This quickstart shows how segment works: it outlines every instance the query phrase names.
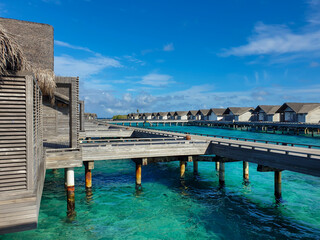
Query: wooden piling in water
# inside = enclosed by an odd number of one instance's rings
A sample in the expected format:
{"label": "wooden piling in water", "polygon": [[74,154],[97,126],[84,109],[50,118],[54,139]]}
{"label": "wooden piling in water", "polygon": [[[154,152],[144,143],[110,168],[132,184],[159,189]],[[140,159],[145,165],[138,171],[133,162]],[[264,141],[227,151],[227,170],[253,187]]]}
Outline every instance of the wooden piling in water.
{"label": "wooden piling in water", "polygon": [[180,160],[180,179],[183,180],[185,176],[186,161]]}
{"label": "wooden piling in water", "polygon": [[94,162],[92,161],[86,161],[85,163],[84,161],[85,169],[85,184],[86,190],[91,190],[92,186],[92,174],[91,170],[94,169]]}
{"label": "wooden piling in water", "polygon": [[222,188],[225,184],[225,162],[220,162],[219,173],[219,184]]}
{"label": "wooden piling in water", "polygon": [[74,175],[74,168],[68,168],[67,171],[67,208],[67,216],[70,217],[74,215],[75,211],[75,192]]}
{"label": "wooden piling in water", "polygon": [[243,161],[243,177],[244,181],[248,181],[249,179],[249,163],[245,161]]}
{"label": "wooden piling in water", "polygon": [[281,200],[282,195],[281,188],[282,181],[281,176],[281,171],[275,171],[274,174],[274,190],[275,198],[277,202]]}
{"label": "wooden piling in water", "polygon": [[198,162],[199,161],[195,160],[193,162],[193,171],[194,175],[198,175]]}
{"label": "wooden piling in water", "polygon": [[142,160],[137,160],[136,163],[136,188],[137,190],[141,190],[142,188],[142,179],[141,175],[142,171]]}
{"label": "wooden piling in water", "polygon": [[219,171],[220,167],[220,162],[215,162],[215,165],[216,171]]}

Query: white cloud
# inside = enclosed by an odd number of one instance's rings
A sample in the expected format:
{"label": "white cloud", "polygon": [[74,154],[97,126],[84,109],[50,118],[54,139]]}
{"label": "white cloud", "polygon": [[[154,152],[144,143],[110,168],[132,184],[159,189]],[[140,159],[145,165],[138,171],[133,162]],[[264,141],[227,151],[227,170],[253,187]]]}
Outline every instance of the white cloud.
{"label": "white cloud", "polygon": [[287,26],[283,25],[266,25],[262,23],[257,23],[254,29],[254,35],[248,39],[248,44],[242,46],[236,47],[230,49],[225,51],[223,55],[228,56],[232,55],[237,56],[260,55],[272,55],[277,54],[296,53],[307,52],[320,51],[320,30],[311,30],[307,32],[305,31],[299,33],[295,33],[290,30]]}
{"label": "white cloud", "polygon": [[320,85],[311,85],[298,88],[295,87],[281,86],[261,88],[250,88],[244,91],[216,92],[214,85],[203,85],[193,86],[182,91],[171,92],[167,94],[159,95],[154,95],[147,92],[138,92],[136,91],[128,92],[132,89],[128,89],[126,93],[119,95],[119,93],[108,90],[101,90],[91,89],[89,83],[84,91],[83,87],[80,94],[86,100],[86,111],[91,112],[96,112],[99,117],[109,117],[118,114],[125,114],[136,111],[138,109],[142,112],[173,111],[180,110],[193,110],[204,108],[221,107],[242,106],[255,107],[260,104],[281,104],[287,101],[314,102],[319,100]]}
{"label": "white cloud", "polygon": [[139,83],[144,85],[148,85],[156,87],[165,86],[171,83],[173,83],[172,76],[164,74],[151,73],[151,74],[146,75],[142,77],[142,79]]}
{"label": "white cloud", "polygon": [[173,51],[174,49],[173,43],[170,43],[168,44],[163,47],[163,51]]}
{"label": "white cloud", "polygon": [[83,47],[72,45],[68,43],[62,41],[56,40],[54,40],[54,44],[58,46],[66,47],[72,49],[78,50],[82,50],[87,52],[94,53],[93,51],[88,48],[84,47]]}
{"label": "white cloud", "polygon": [[112,58],[106,57],[99,55],[85,59],[77,59],[71,56],[67,55],[63,55],[61,56],[55,56],[55,71],[56,75],[68,76],[72,76],[87,77],[92,75],[97,74],[103,70],[110,67],[122,67],[121,63],[117,60]]}

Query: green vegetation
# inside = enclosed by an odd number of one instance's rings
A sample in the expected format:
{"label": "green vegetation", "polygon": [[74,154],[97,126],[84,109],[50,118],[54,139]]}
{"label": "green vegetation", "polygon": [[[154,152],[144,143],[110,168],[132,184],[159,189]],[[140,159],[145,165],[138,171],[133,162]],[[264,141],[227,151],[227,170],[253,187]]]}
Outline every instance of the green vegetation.
{"label": "green vegetation", "polygon": [[114,119],[127,119],[127,115],[115,115],[111,118]]}

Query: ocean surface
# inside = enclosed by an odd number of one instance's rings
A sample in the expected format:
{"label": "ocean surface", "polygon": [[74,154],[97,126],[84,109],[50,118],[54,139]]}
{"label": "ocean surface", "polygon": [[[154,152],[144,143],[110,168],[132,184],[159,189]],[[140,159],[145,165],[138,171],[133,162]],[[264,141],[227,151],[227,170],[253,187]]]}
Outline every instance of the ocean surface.
{"label": "ocean surface", "polygon": [[[199,176],[193,176],[192,163],[188,163],[184,187],[179,180],[179,162],[149,164],[142,167],[142,192],[135,192],[135,164],[129,160],[118,160],[116,161],[96,161],[93,173],[93,195],[87,198],[84,185],[84,168],[76,168],[76,216],[72,219],[66,218],[66,195],[64,187],[64,169],[59,170],[57,174],[53,174],[51,170],[47,171],[40,211],[38,229],[25,232],[3,235],[0,239],[140,239],[286,239],[320,239],[320,178],[286,171],[282,172],[282,195],[284,201],[280,204],[276,204],[274,198],[273,173],[261,173],[256,171],[257,165],[250,163],[250,184],[246,186],[242,179],[242,162],[226,163],[225,168],[225,188],[220,188],[214,163],[204,162],[199,162]],[[264,139],[300,143],[320,145],[320,139],[300,136],[292,136],[258,133],[243,131],[201,127],[157,127],[156,128],[180,131]]]}

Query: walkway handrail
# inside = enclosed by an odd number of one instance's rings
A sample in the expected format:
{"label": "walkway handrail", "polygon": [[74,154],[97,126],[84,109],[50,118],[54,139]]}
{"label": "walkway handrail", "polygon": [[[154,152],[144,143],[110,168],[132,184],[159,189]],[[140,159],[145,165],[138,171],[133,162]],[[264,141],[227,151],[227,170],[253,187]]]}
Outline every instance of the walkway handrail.
{"label": "walkway handrail", "polygon": [[132,138],[114,139],[90,139],[82,140],[82,143],[85,144],[97,143],[100,142],[104,143],[117,142],[138,142],[155,141],[171,141],[180,140],[184,138],[182,137],[175,137],[171,138],[171,137],[169,138]]}
{"label": "walkway handrail", "polygon": [[[258,139],[244,138],[238,137],[234,137],[218,135],[205,134],[197,133],[191,133],[182,131],[166,130],[161,130],[157,129],[155,130],[163,131],[174,132],[176,133],[189,134],[207,137],[221,138],[224,139],[237,140],[254,142],[270,144],[281,145],[290,146],[295,147],[293,146],[300,147],[304,147],[311,148],[320,149],[320,145],[303,144],[299,143],[294,143],[278,141],[266,140]],[[146,129],[148,128],[139,127],[139,128]]]}
{"label": "walkway handrail", "polygon": [[244,147],[248,149],[261,151],[274,152],[289,155],[296,156],[294,155],[301,156],[301,154],[305,155],[305,157],[310,158],[313,156],[317,156],[315,157],[320,160],[320,153],[308,152],[299,151],[290,149],[291,150],[287,150],[278,148],[267,147],[259,146],[255,146],[248,144],[237,143],[231,142],[222,142],[214,140],[212,140],[211,143],[221,145],[226,145],[226,146],[242,148]]}
{"label": "walkway handrail", "polygon": [[112,146],[110,147],[119,146],[127,146],[146,145],[157,145],[162,144],[166,145],[179,144],[201,144],[208,143],[208,141],[200,140],[195,141],[185,140],[178,140],[176,141],[170,141],[148,142],[147,141],[143,142],[128,142],[110,143],[103,143],[87,144],[83,144],[82,147],[97,147]]}

